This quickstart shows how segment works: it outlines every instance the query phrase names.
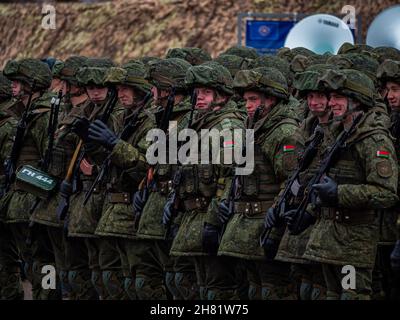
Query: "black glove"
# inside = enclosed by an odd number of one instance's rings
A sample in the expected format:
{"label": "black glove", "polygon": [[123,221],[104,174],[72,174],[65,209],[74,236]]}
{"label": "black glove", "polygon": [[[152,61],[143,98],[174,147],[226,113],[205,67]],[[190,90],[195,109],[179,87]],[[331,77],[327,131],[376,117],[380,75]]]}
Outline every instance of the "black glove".
{"label": "black glove", "polygon": [[217,217],[219,221],[222,225],[224,225],[229,221],[231,214],[229,207],[229,202],[226,200],[222,200],[219,205],[218,210]]}
{"label": "black glove", "polygon": [[63,180],[61,184],[60,183],[59,194],[63,197],[69,197],[72,193],[72,184],[64,180]]}
{"label": "black glove", "polygon": [[170,226],[172,218],[175,212],[175,204],[176,196],[174,192],[169,195],[165,205],[164,207],[163,214],[162,222],[164,226]]}
{"label": "black glove", "polygon": [[119,139],[115,134],[115,133],[110,130],[101,120],[96,120],[90,125],[88,133],[89,132],[88,138],[100,144],[104,147],[109,150],[112,150],[117,143]]}
{"label": "black glove", "polygon": [[393,250],[390,257],[391,261],[391,264],[393,271],[400,273],[400,240],[397,240],[397,241]]}
{"label": "black glove", "polygon": [[327,176],[325,176],[322,183],[315,184],[312,186],[313,190],[317,193],[316,202],[315,204],[318,206],[334,207],[337,205],[338,199],[338,186],[336,182],[331,178]]}
{"label": "black glove", "polygon": [[264,227],[267,229],[271,229],[274,227],[278,227],[282,226],[283,221],[278,212],[275,208],[272,207],[268,209],[266,214],[264,218]]}
{"label": "black glove", "polygon": [[81,117],[83,118],[79,118],[73,122],[71,129],[72,132],[79,136],[82,140],[86,142],[88,139],[88,132],[90,124],[90,122],[87,118]]}
{"label": "black glove", "polygon": [[219,239],[221,228],[218,227],[211,224],[205,223],[203,228],[202,235],[202,242],[203,250],[209,254],[214,255],[216,255],[218,250],[219,244]]}
{"label": "black glove", "polygon": [[270,238],[268,238],[264,243],[263,247],[265,256],[267,260],[268,261],[272,261],[275,257],[278,251],[279,246],[280,242],[280,239]]}
{"label": "black glove", "polygon": [[316,220],[316,218],[308,212],[306,210],[301,218],[299,214],[297,214],[297,210],[290,210],[284,213],[284,219],[287,225],[289,231],[291,235],[296,235],[300,234],[309,227],[309,226],[314,224]]}

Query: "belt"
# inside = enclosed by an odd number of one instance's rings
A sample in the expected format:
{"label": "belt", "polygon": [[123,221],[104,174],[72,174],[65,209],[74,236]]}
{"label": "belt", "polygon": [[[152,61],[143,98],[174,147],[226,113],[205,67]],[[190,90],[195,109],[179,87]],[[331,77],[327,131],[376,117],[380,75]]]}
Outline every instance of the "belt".
{"label": "belt", "polygon": [[123,193],[107,193],[107,198],[109,203],[121,203],[130,204],[131,202],[131,198],[130,193],[126,192],[121,192]]}
{"label": "belt", "polygon": [[248,216],[254,216],[258,215],[263,214],[273,205],[273,201],[261,201],[257,202],[235,202],[234,205],[234,212],[238,214],[242,214]]}
{"label": "belt", "polygon": [[373,210],[352,210],[348,209],[330,208],[322,208],[321,211],[320,216],[324,218],[336,221],[340,223],[355,224],[371,223],[375,220],[376,216],[376,212]]}
{"label": "belt", "polygon": [[152,189],[153,192],[158,192],[162,194],[168,194],[172,189],[172,180],[167,180],[169,181],[155,181],[153,186]]}
{"label": "belt", "polygon": [[208,209],[209,204],[211,200],[210,198],[200,197],[196,198],[195,198],[184,200],[183,202],[183,206],[185,210],[186,211],[197,210],[201,210]]}

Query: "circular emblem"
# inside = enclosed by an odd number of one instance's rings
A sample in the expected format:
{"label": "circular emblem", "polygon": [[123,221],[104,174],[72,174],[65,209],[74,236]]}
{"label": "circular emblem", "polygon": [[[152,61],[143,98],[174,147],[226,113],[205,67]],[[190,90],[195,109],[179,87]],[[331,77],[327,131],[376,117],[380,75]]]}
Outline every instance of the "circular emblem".
{"label": "circular emblem", "polygon": [[260,35],[265,36],[267,36],[270,32],[270,28],[268,26],[264,25],[262,25],[261,27],[260,25],[258,32],[259,30]]}

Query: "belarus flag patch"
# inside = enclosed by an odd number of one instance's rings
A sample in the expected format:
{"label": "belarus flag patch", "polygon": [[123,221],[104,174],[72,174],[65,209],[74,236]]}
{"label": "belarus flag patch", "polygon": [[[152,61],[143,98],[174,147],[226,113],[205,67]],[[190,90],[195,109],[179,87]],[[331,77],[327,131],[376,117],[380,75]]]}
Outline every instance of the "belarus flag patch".
{"label": "belarus flag patch", "polygon": [[381,150],[380,150],[378,151],[377,152],[377,157],[384,158],[389,158],[390,152]]}
{"label": "belarus flag patch", "polygon": [[295,150],[295,146],[293,145],[284,145],[283,148],[283,152],[285,153],[289,152],[293,152]]}

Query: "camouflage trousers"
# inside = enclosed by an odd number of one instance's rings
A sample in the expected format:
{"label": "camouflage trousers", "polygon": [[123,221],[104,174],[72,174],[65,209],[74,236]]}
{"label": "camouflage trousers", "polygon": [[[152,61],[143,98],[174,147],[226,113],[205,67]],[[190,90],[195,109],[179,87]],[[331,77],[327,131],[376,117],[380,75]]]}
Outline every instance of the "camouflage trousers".
{"label": "camouflage trousers", "polygon": [[106,293],[105,300],[128,300],[135,297],[134,287],[131,279],[127,280],[123,272],[124,268],[122,267],[127,264],[125,258],[121,258],[121,250],[119,242],[120,238],[108,237],[101,237],[98,239],[99,259],[99,265],[102,277],[102,281],[104,285]]}
{"label": "camouflage trousers", "polygon": [[294,284],[290,277],[290,264],[285,262],[275,261],[253,260],[244,260],[247,272],[247,276],[249,284],[249,300],[293,300],[298,299],[294,290]]}
{"label": "camouflage trousers", "polygon": [[326,289],[321,264],[311,264],[291,263],[291,278],[294,280],[298,297],[301,300],[326,300]]}
{"label": "camouflage trousers", "polygon": [[342,287],[342,281],[345,275],[346,274],[342,274],[342,266],[322,263],[322,268],[327,290],[327,300],[370,300],[372,293],[372,269],[355,267],[355,289],[346,289]]}
{"label": "camouflage trousers", "polygon": [[237,260],[229,257],[221,256],[199,256],[193,258],[196,271],[197,280],[200,290],[200,299],[205,300],[237,300],[239,299],[237,291],[238,287],[236,283],[236,270]]}
{"label": "camouflage trousers", "polygon": [[103,284],[99,264],[99,250],[96,238],[74,237],[66,237],[64,240],[64,246],[65,250],[64,254],[65,260],[65,269],[68,270],[68,284],[71,289],[71,294],[70,299],[77,300],[98,300],[99,298],[106,299],[107,294]]}
{"label": "camouflage trousers", "polygon": [[0,222],[0,300],[16,300],[23,299],[23,293],[21,283],[20,269],[21,265],[20,263],[18,251],[15,243],[13,240],[12,234],[7,224]]}

